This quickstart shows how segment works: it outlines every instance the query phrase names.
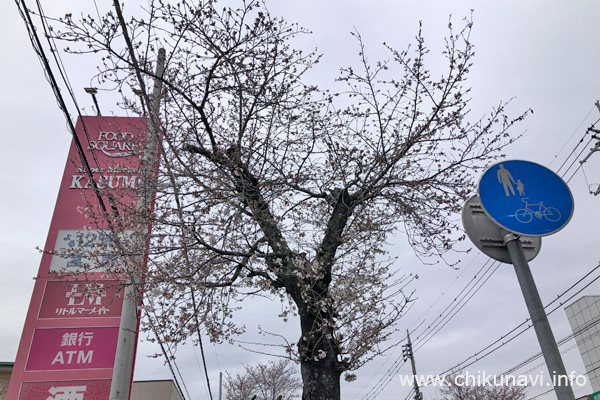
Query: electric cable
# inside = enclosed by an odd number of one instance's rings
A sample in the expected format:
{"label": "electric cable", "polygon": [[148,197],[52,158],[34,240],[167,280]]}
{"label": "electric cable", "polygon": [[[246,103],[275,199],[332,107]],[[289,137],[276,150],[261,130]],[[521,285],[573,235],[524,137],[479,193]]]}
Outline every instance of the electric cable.
{"label": "electric cable", "polygon": [[[32,46],[42,65],[47,79],[50,84],[58,104],[59,108],[63,113],[67,123],[67,127],[72,136],[80,159],[88,176],[89,181],[95,194],[104,215],[108,215],[106,206],[101,195],[88,160],[74,126],[71,117],[57,81],[44,50],[29,12],[24,0],[15,0],[19,13],[25,24]],[[61,68],[62,62],[57,50],[52,48],[52,45],[49,40],[49,45],[51,49],[63,80],[74,103],[79,116],[82,116],[75,96],[71,88],[66,72]],[[181,395],[183,396],[183,392],[176,375],[173,366],[162,342],[156,333],[157,339],[169,366],[176,385]],[[37,2],[38,8],[46,36],[49,38],[44,21],[44,16],[42,7],[39,0]],[[89,137],[88,132],[83,121],[82,123],[86,137],[89,143]],[[118,211],[113,203],[112,208],[113,212],[118,216]],[[177,364],[173,361],[175,368],[183,380]],[[98,167],[98,162],[92,151],[92,156]],[[189,393],[183,381],[185,391],[189,398]]]}
{"label": "electric cable", "polygon": [[[526,320],[511,330],[494,342],[479,351],[460,363],[449,369],[437,375],[446,376],[468,367],[481,360],[520,336],[532,327],[532,325],[528,325],[523,329],[510,338],[507,337],[529,322],[529,317]],[[557,301],[600,267],[600,263],[598,265],[587,273],[574,284],[544,307],[546,309]],[[597,280],[600,279],[600,275],[599,275],[567,299],[564,301],[566,302],[579,294]],[[381,379],[377,385],[381,384],[381,387],[378,392],[380,392],[391,382],[391,378],[385,383],[381,383],[383,379]],[[546,314],[550,315],[565,303],[561,302],[559,305]],[[367,398],[368,394],[376,391],[376,386],[362,398]],[[497,344],[499,345],[493,348],[491,348]],[[485,353],[482,353],[487,350],[490,350]],[[468,363],[472,358],[474,360]]]}
{"label": "electric cable", "polygon": [[549,393],[554,391],[554,388],[550,389],[533,397],[532,397],[527,400],[532,400],[537,399],[544,395],[549,394]]}
{"label": "electric cable", "polygon": [[[497,270],[500,267],[501,263],[497,261],[496,266],[492,272],[485,279],[481,284],[467,299],[456,311],[455,313],[451,315],[447,321],[432,334],[429,338],[419,345],[415,351],[421,348],[432,338],[445,326],[449,323],[456,314],[458,314],[471,299],[483,286],[492,276]],[[492,266],[495,264],[491,264]]]}
{"label": "electric cable", "polygon": [[[431,334],[427,340],[424,339],[428,336],[423,337],[422,341],[425,341],[418,347],[420,348],[425,344],[441,330],[449,321],[451,319],[461,310],[464,306],[473,296],[481,287],[489,278],[489,275],[488,277],[479,287],[466,301],[456,312],[457,313],[452,314],[452,316],[437,330]],[[106,210],[106,209],[102,200],[98,193],[97,193],[96,193],[98,197],[102,207],[105,212]],[[85,159],[85,162],[82,158],[82,163],[83,161],[85,165],[86,164],[88,170],[90,170],[90,174],[91,176],[91,171],[89,167],[89,165]],[[78,151],[80,151],[82,153],[82,150],[80,142],[78,146]],[[453,307],[450,311],[446,316],[447,317],[456,307]],[[431,329],[434,329],[442,323],[443,319],[442,320],[442,321]],[[74,128],[71,126],[74,136],[75,138],[76,136],[76,134],[74,134]],[[95,186],[95,182],[92,178],[92,186]],[[68,115],[68,113],[65,106],[65,109],[63,109],[63,112],[66,112]],[[51,71],[48,67],[47,72],[47,73],[51,73]],[[466,293],[468,294],[475,286],[474,286]],[[83,158],[85,158],[85,154],[80,154]],[[578,168],[577,168],[573,175],[580,169]],[[567,173],[568,172],[572,165],[571,163],[571,166],[567,169]],[[72,122],[70,122],[70,118],[68,118],[69,121],[72,126]],[[96,188],[95,187],[96,191],[97,192],[97,186]],[[445,308],[447,309],[443,311],[445,312],[448,308]],[[552,311],[556,310],[556,308],[553,310]],[[571,176],[570,180],[573,176]],[[45,58],[45,56],[42,57]],[[416,338],[419,339],[419,337]],[[92,177],[93,179],[93,174]]]}
{"label": "electric cable", "polygon": [[[467,367],[482,359],[505,345],[519,336],[533,326],[529,325],[515,336],[507,340],[497,347],[475,359],[473,362],[466,364],[466,362],[479,355],[484,351],[490,348],[519,328],[527,323],[531,319],[527,318],[526,320],[496,341],[486,347],[460,363],[449,369],[437,375],[446,375],[454,373]],[[555,299],[543,307],[546,309],[555,302],[565,295],[579,283],[593,272],[600,268],[600,264],[599,264],[587,273],[579,280]],[[583,287],[563,302],[550,311],[549,310],[546,315],[550,315],[564,304],[572,299],[600,278],[600,274]]]}
{"label": "electric cable", "polygon": [[[432,310],[433,306],[438,303],[467,271],[474,263],[477,258],[478,254],[475,254],[475,257],[471,259],[467,265],[462,271],[442,293],[438,297],[417,319],[409,328],[411,334],[417,331],[421,325],[425,323],[425,319],[422,318]],[[372,381],[376,378],[384,367],[388,360],[392,357],[393,351],[386,357],[386,360],[381,364],[379,368],[355,395],[350,399],[352,400],[356,398],[366,387],[370,385]],[[399,358],[394,361],[393,365],[396,365]],[[400,342],[404,341],[407,337],[405,336]],[[481,269],[475,274],[478,275]],[[459,293],[455,299],[461,294]],[[416,327],[413,326],[418,323]],[[465,289],[463,287],[463,292]],[[412,329],[410,328],[415,327]]]}
{"label": "electric cable", "polygon": [[[76,97],[73,90],[65,67],[55,42],[47,27],[45,14],[41,5],[40,0],[36,0],[40,20],[51,54],[52,54],[63,82],[66,88],[76,110],[77,114],[80,118],[84,133],[89,144],[90,140],[89,133],[85,123],[82,117],[83,116]],[[95,152],[90,152],[97,168],[99,168],[99,163]]]}
{"label": "electric cable", "polygon": [[[490,354],[502,347],[506,344],[518,337],[528,330],[532,325],[528,325],[514,336],[508,340],[502,343],[495,348],[484,354],[480,353],[489,349],[496,344],[497,344],[522,327],[528,323],[529,319],[528,317],[525,321],[514,328],[505,335],[501,336],[498,340],[494,342],[457,365],[453,368],[457,367],[462,364],[462,368],[469,366]],[[595,267],[590,271],[582,278],[574,284],[568,289],[551,302],[547,304],[545,308],[549,307],[552,304],[560,299],[564,295],[573,288],[594,271],[599,267]],[[580,141],[575,147],[573,151],[569,154],[559,169],[559,172],[566,164],[568,160],[575,152],[581,143],[584,142],[585,134]],[[382,383],[385,378],[381,378],[378,382],[374,388],[370,390],[367,394],[372,392],[378,385],[382,384],[383,386],[380,391],[391,381],[391,379],[383,385]],[[584,150],[580,151],[577,157],[569,166],[563,174],[563,177],[570,170],[572,166],[576,161],[585,149],[584,146]],[[592,109],[576,129],[569,139],[570,140],[575,134],[580,127],[585,121],[589,116],[593,110],[593,107]],[[432,324],[429,324],[425,331],[420,334],[415,341],[415,344],[419,338],[431,328]],[[567,301],[572,298],[583,290],[588,286],[595,281],[592,281],[582,289],[565,301]],[[476,356],[481,355],[481,357],[477,358],[472,362],[466,365],[464,365],[465,362],[472,359],[474,357],[478,357]],[[434,321],[434,324],[442,315],[451,305],[449,305]],[[438,330],[433,335],[432,333],[427,341],[428,341],[436,335],[440,331]],[[563,303],[559,303],[561,304],[547,314],[549,315],[552,312],[559,308]],[[393,365],[388,371],[387,376],[394,369]],[[566,143],[557,154],[558,155],[566,147]],[[579,167],[569,179],[570,181],[575,174],[579,169]],[[451,369],[444,372],[443,375],[447,372],[453,370]],[[461,306],[457,312],[463,307]],[[423,346],[419,346],[415,351],[419,348]],[[421,344],[423,345],[427,343],[426,342]],[[443,324],[440,329],[444,327]],[[448,321],[453,318],[451,317]],[[590,131],[588,130],[586,134]],[[469,298],[467,302],[471,299]],[[367,398],[365,396],[363,399]],[[429,333],[426,334],[429,335]]]}
{"label": "electric cable", "polygon": [[557,170],[556,173],[558,174],[566,164],[569,160],[572,155],[576,152],[578,147],[582,144],[587,134],[587,132],[586,132],[567,157]]}
{"label": "electric cable", "polygon": [[[479,270],[475,273],[471,279],[454,298],[446,307],[445,309],[441,311],[439,315],[425,328],[425,331],[417,335],[416,336],[414,342],[417,343],[424,333],[431,329],[431,326],[435,324],[439,319],[445,318],[444,313],[450,309],[453,305],[461,296],[465,291],[469,292],[470,290],[469,286],[474,282],[476,283],[477,278],[478,278],[486,266],[492,259],[487,259],[484,263]],[[417,329],[415,328],[411,333],[415,334]]]}
{"label": "electric cable", "polygon": [[100,207],[105,215],[107,214],[107,209],[101,196],[95,179],[81,143],[77,135],[67,107],[54,74],[44,51],[27,7],[24,0],[14,0],[17,6],[21,17],[25,23],[32,46],[42,65],[47,79],[50,84],[58,104],[59,108],[64,114],[67,124],[68,129],[73,138],[78,154],[88,176],[89,181],[95,194],[98,199]]}
{"label": "electric cable", "polygon": [[[581,150],[577,156],[577,157],[571,164],[568,169],[567,169],[563,175],[565,175],[578,160],[581,155],[586,149],[586,147],[590,144],[594,137],[590,137],[589,141],[586,143],[585,147]],[[584,164],[580,162],[579,165],[572,174],[566,181],[568,184],[571,180],[575,175],[582,167]]]}
{"label": "electric cable", "polygon": [[[191,400],[191,397],[188,390],[183,377],[176,361],[173,354],[173,363],[175,366],[175,368],[181,380],[181,384],[182,384],[189,399],[190,398]],[[177,386],[180,387],[176,378],[174,378],[177,383]]]}
{"label": "electric cable", "polygon": [[[563,172],[563,178],[567,173],[579,159],[582,153],[586,150],[587,146],[591,143],[593,139],[599,139],[595,135],[591,135],[588,141],[577,155],[575,159],[571,163],[565,172]],[[574,153],[585,138],[585,136],[591,132],[595,132],[595,126],[600,120],[598,119],[587,129],[584,135],[569,155],[569,158]],[[579,170],[582,166],[585,161],[579,161],[579,165],[578,167],[567,181],[568,183]],[[559,172],[569,159],[568,157],[563,163],[559,169]],[[594,150],[592,148],[592,153]]]}
{"label": "electric cable", "polygon": [[[600,323],[600,316],[598,316],[577,329],[575,332],[564,337],[557,341],[557,346],[561,346],[570,341],[577,336],[597,325]],[[542,357],[543,353],[540,351],[514,366],[499,375],[507,375],[512,373],[516,371],[526,365]],[[585,339],[584,342],[590,339]]]}
{"label": "electric cable", "polygon": [[[489,259],[482,268],[489,263],[488,268],[484,271],[482,275],[476,275],[473,279],[479,277],[475,283],[465,294],[461,299],[459,299],[460,295],[464,292],[464,290],[454,299],[454,303],[447,315],[442,318],[439,323],[429,325],[433,331],[427,334],[420,340],[420,336],[416,338],[414,344],[418,345],[415,351],[419,349],[438,333],[468,302],[479,290],[495,272],[501,264],[498,262],[494,262]],[[485,279],[467,299],[467,297],[473,290],[477,284],[482,280]],[[486,278],[486,275],[495,265],[497,267]],[[457,308],[458,306],[458,310],[454,314],[450,314]],[[461,303],[466,297],[466,299],[461,305]],[[446,317],[450,317],[445,322]],[[447,307],[443,312],[444,312],[449,308]],[[439,325],[443,323],[443,325]]]}
{"label": "electric cable", "polygon": [[[168,347],[165,346],[160,336],[156,327],[153,322],[152,317],[148,316],[148,320],[153,332],[160,347],[165,357],[166,362],[169,368],[174,379],[174,382],[180,393],[183,397],[183,392],[180,385],[173,368],[172,362],[174,362],[175,357],[171,350],[167,351]],[[149,316],[150,313],[154,314],[151,309],[147,309],[147,313]],[[186,390],[187,393],[187,387]]]}
{"label": "electric cable", "polygon": [[[549,166],[551,166],[553,162],[557,159],[558,155],[562,152],[567,145],[570,140],[574,137],[577,132],[592,113],[594,110],[595,106],[592,106],[592,107],[588,113],[577,127],[565,142],[559,151],[554,156],[554,157],[549,164]],[[569,154],[565,160],[564,164],[573,153],[575,151],[573,151]],[[583,137],[579,142],[580,144],[583,140]],[[562,167],[562,164],[560,168],[559,166],[559,171]]]}
{"label": "electric cable", "polygon": [[[544,307],[545,309],[557,301],[569,291],[595,271],[600,268],[600,264],[594,268],[587,273],[574,284],[565,291],[555,299]],[[568,301],[578,294],[596,280],[600,277],[600,276],[590,282],[580,290],[566,300],[564,301],[566,302]],[[549,315],[564,304],[562,301],[558,306],[547,313]],[[528,319],[516,328],[509,332],[507,335],[511,334],[515,330],[527,323]],[[519,336],[526,330],[530,328],[531,325],[524,330],[520,332],[514,337],[509,340],[510,341]],[[498,340],[491,345],[481,350],[484,351],[489,348],[494,344],[498,342]],[[476,356],[481,353],[481,351],[473,355]],[[565,175],[570,168],[570,167],[565,171]],[[484,355],[485,356],[492,353],[491,352]],[[506,335],[502,337],[500,339],[501,341],[503,337],[506,337]],[[443,372],[444,374],[450,370]],[[491,351],[494,352],[497,348]],[[471,356],[468,360],[474,356]],[[476,359],[478,360],[482,358]],[[473,365],[472,364],[467,365]]]}
{"label": "electric cable", "polygon": [[[526,326],[512,337],[508,339],[508,337],[520,328],[527,324],[531,320],[527,318],[520,324],[492,343],[451,368],[437,375],[442,376],[451,375],[472,365],[498,350],[515,339],[520,336],[532,327],[532,324]],[[544,307],[546,309],[565,295],[585,279],[600,268],[600,262],[598,265],[590,270],[581,278]],[[546,314],[549,315],[561,307],[599,279],[600,279],[600,275],[597,276],[563,302],[560,302],[560,304]],[[380,392],[388,385],[391,379],[382,386],[382,388],[378,391]],[[492,348],[495,344],[499,344],[496,347]],[[490,350],[485,353],[482,353],[487,350]]]}
{"label": "electric cable", "polygon": [[208,384],[205,379],[202,373],[202,368],[200,364],[200,361],[197,354],[195,346],[192,346],[194,353],[195,358],[198,369],[200,372],[200,378],[204,384],[203,387],[207,398],[210,398],[210,394],[208,390]]}
{"label": "electric cable", "polygon": [[[474,262],[479,254],[480,253],[476,253],[475,256],[467,265],[462,271],[442,293],[438,297],[417,319],[410,327],[414,326],[417,322],[423,318],[427,313],[431,311],[431,310],[456,283],[467,271],[474,263]],[[413,330],[411,330],[411,333],[415,331],[418,327],[418,326]],[[420,326],[423,322],[418,325]]]}
{"label": "electric cable", "polygon": [[[436,334],[462,309],[487,281],[499,267],[500,263],[499,262],[493,272],[485,278],[482,283],[482,279],[494,265],[493,261],[486,271],[481,276],[480,273],[490,261],[489,259],[480,269],[476,275],[468,282],[455,299],[455,300],[467,290],[466,294],[458,301],[457,305],[460,305],[459,309],[436,331],[434,335],[427,340],[428,341]],[[378,389],[379,394],[393,379],[393,378],[399,371],[404,364],[405,363],[399,364],[400,356],[385,375],[381,378],[379,380],[372,389],[367,392],[361,399],[367,399],[370,393],[374,392]],[[467,299],[467,297],[471,291],[478,283],[479,285],[476,290]],[[436,318],[435,322],[441,317],[446,318],[442,314]],[[447,309],[452,306],[452,302],[444,311],[449,310]],[[456,308],[456,304],[450,311],[451,312]],[[427,328],[427,329],[431,329],[431,325]],[[473,286],[469,288],[472,282]],[[460,303],[464,301],[461,306]]]}

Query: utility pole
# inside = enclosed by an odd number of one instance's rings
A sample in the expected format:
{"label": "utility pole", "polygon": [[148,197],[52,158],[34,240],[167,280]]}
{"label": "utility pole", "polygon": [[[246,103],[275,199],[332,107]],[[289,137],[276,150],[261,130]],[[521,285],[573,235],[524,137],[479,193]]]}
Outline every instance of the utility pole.
{"label": "utility pole", "polygon": [[219,400],[222,400],[222,372],[220,372],[219,375]]}
{"label": "utility pole", "polygon": [[[597,151],[600,151],[600,136],[596,135],[600,133],[600,129],[595,129],[593,125],[586,130],[589,132],[593,132],[592,138],[597,140],[595,147],[591,148],[589,153],[580,163],[580,168],[591,156],[591,155]],[[594,194],[596,197],[600,192],[600,186],[594,191],[590,190],[590,194]],[[600,112],[600,101],[595,101],[595,105]]]}
{"label": "utility pole", "polygon": [[[126,282],[117,345],[109,400],[129,400],[138,325],[138,304],[140,300],[140,293],[141,277],[134,274],[129,275]],[[158,159],[157,147],[159,138],[157,125],[162,87],[161,79],[156,79],[153,88],[149,113],[151,114],[143,153],[140,162],[141,182],[138,188],[136,209],[146,215],[154,194],[154,183],[152,178],[154,174],[154,169]],[[160,78],[164,72],[165,50],[161,48],[158,53],[156,69],[156,76]],[[135,247],[141,249],[137,261],[143,264],[145,257],[145,240],[141,238]],[[144,239],[147,233],[147,227],[140,226],[138,234]]]}
{"label": "utility pole", "polygon": [[410,338],[409,332],[407,329],[407,344],[403,346],[403,358],[405,362],[410,358],[411,362],[413,377],[415,395],[414,396],[414,400],[422,400],[423,396],[418,385],[416,368],[414,356],[412,348],[412,344]]}

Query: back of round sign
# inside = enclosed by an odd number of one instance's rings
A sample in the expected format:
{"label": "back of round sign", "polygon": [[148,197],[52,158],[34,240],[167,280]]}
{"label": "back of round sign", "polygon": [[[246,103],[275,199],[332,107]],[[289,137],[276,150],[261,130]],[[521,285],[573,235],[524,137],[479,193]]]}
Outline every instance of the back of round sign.
{"label": "back of round sign", "polygon": [[[481,252],[498,261],[506,263],[512,263],[510,256],[504,242],[504,235],[502,228],[492,220],[489,217],[484,211],[479,200],[479,196],[473,195],[465,204],[462,211],[462,216],[463,226],[469,238]],[[541,248],[541,237],[521,236],[519,238],[527,261],[530,261],[538,255]]]}

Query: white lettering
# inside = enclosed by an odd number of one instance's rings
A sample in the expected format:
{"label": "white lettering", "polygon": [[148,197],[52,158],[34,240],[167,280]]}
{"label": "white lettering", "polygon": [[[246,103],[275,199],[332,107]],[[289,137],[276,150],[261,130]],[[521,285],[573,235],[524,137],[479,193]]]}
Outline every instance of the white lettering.
{"label": "white lettering", "polygon": [[87,355],[85,355],[84,351],[79,351],[77,359],[77,364],[87,363],[91,363],[92,362],[93,350],[89,350],[87,353]]}
{"label": "white lettering", "polygon": [[[136,189],[139,184],[139,177],[135,176],[119,175],[105,175],[96,177],[96,184],[99,189],[106,189],[104,188],[116,189],[120,187]],[[69,189],[88,189],[92,187],[92,184],[87,175],[72,175],[72,180]]]}
{"label": "white lettering", "polygon": [[53,365],[58,362],[59,363],[62,365],[64,365],[64,358],[62,352],[63,351],[59,351],[56,355],[54,359],[51,364],[52,365]]}
{"label": "white lettering", "polygon": [[129,132],[99,132],[98,139],[89,142],[89,150],[97,150],[101,151],[106,155],[112,157],[120,157],[131,156],[135,149],[136,145],[129,142],[134,139],[134,135]]}
{"label": "white lettering", "polygon": [[65,353],[68,355],[67,364],[71,364],[73,359],[73,355],[77,354],[78,352],[74,350],[70,350],[72,351],[66,351]]}
{"label": "white lettering", "polygon": [[87,388],[87,386],[67,386],[63,387],[52,387],[47,391],[51,396],[45,400],[84,400],[84,396]]}
{"label": "white lettering", "polygon": [[[575,379],[575,383],[579,386],[583,386],[587,384],[587,377],[584,375],[578,375]],[[581,378],[581,382],[580,380]]]}
{"label": "white lettering", "polygon": [[128,140],[133,139],[133,134],[129,132],[99,132],[98,140],[116,141],[123,140]]}
{"label": "white lettering", "polygon": [[83,188],[83,187],[80,182],[83,177],[84,179],[84,175],[72,175],[72,182],[70,188],[75,188],[79,189]]}
{"label": "white lettering", "polygon": [[[65,294],[68,299],[68,306],[81,306],[85,304],[86,300],[91,305],[101,305],[102,296],[106,296],[106,293],[102,292],[98,294],[85,294],[77,289],[79,284],[73,284],[70,291]],[[85,290],[89,289],[91,285],[87,284],[86,283],[84,291]],[[99,288],[102,289],[104,285],[100,283]]]}
{"label": "white lettering", "polygon": [[64,351],[59,351],[56,355],[50,365],[58,364],[65,365],[65,353],[66,355],[66,364],[68,365],[73,363],[78,364],[86,364],[92,363],[93,355],[93,350],[89,350],[86,352],[82,350],[72,350],[63,352]]}
{"label": "white lettering", "polygon": [[[119,186],[119,182],[121,178],[120,174],[116,176],[112,175],[108,177],[108,184],[109,188],[116,188]],[[113,183],[113,178],[116,178],[116,183]]]}
{"label": "white lettering", "polygon": [[125,176],[123,176],[123,186],[125,187],[136,188],[136,177],[134,176],[129,177]]}

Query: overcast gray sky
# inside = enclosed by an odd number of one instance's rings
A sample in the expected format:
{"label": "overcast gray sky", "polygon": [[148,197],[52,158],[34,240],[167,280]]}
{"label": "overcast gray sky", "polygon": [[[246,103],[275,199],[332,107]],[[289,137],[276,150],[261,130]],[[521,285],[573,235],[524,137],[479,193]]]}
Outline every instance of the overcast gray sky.
{"label": "overcast gray sky", "polygon": [[[506,151],[508,157],[534,161],[558,171],[574,148],[577,155],[585,146],[576,147],[588,127],[600,118],[600,111],[593,105],[600,97],[600,23],[600,1],[594,0],[425,1],[383,0],[359,1],[304,0],[291,2],[282,0],[267,2],[272,13],[299,23],[314,32],[297,43],[307,49],[316,47],[325,57],[311,76],[325,87],[333,81],[340,66],[355,64],[358,50],[349,32],[356,28],[364,38],[369,58],[385,57],[382,41],[402,50],[413,40],[421,19],[425,37],[433,50],[440,49],[450,13],[456,22],[473,11],[475,24],[472,39],[476,46],[476,58],[469,83],[473,88],[472,117],[477,118],[500,101],[514,98],[509,110],[514,116],[530,107],[535,111],[514,131],[525,136]],[[0,361],[13,361],[41,256],[34,248],[44,244],[71,138],[25,32],[24,25],[13,2],[0,3],[0,88],[0,113],[3,121],[2,152],[0,159],[0,291],[4,300],[0,312]],[[446,326],[415,352],[419,374],[437,374],[473,355],[525,320],[527,313],[512,266],[504,263]],[[569,182],[576,203],[574,217],[565,229],[543,240],[542,251],[531,265],[543,303],[547,304],[600,262],[598,231],[600,197],[588,193],[600,184],[600,153],[593,155]],[[409,327],[418,337],[451,302],[489,259],[475,250],[461,257],[458,271],[443,264],[423,265],[408,248],[405,237],[399,232],[391,241],[391,252],[399,256],[398,265],[406,273],[417,273],[420,278],[413,286],[419,299],[397,327],[402,334]],[[408,364],[398,368],[401,352],[400,347],[357,371],[358,380],[342,385],[344,399],[359,399],[376,394],[380,400],[404,399],[411,389],[401,386],[397,374],[410,374]],[[540,350],[532,329],[467,369],[471,372],[502,373]],[[230,345],[206,346],[212,389],[216,393],[219,372],[233,371],[244,363],[264,362],[265,357]],[[179,350],[177,363],[192,399],[207,399],[196,354],[189,345]],[[91,100],[83,91],[94,71],[94,62],[66,57],[66,68],[84,111],[92,115]],[[135,380],[170,378],[162,361],[145,358],[159,349],[144,341],[139,348]],[[250,341],[255,339],[257,330],[252,321],[259,320],[265,329],[283,329],[295,342],[297,334],[295,320],[284,326],[273,318],[278,306],[260,305],[249,320]],[[94,5],[89,1],[41,1],[48,14],[60,15]],[[571,340],[562,347],[567,371],[585,372],[577,349],[566,351],[576,343]],[[549,317],[557,340],[570,334],[570,329],[562,308]],[[120,114],[110,95],[101,93],[99,97],[102,112]],[[581,294],[600,294],[600,283],[596,282]],[[440,67],[442,60],[438,52],[432,52],[430,62]],[[527,389],[531,396],[548,390],[544,386]],[[522,373],[540,363],[539,359],[514,373]],[[588,388],[576,388],[576,398],[590,392]],[[435,395],[433,389],[425,389],[426,399]],[[564,177],[570,178],[579,162]],[[554,399],[553,392],[539,399]],[[572,156],[560,173],[576,159]],[[530,373],[545,371],[544,365]],[[589,153],[589,144],[579,159]]]}

